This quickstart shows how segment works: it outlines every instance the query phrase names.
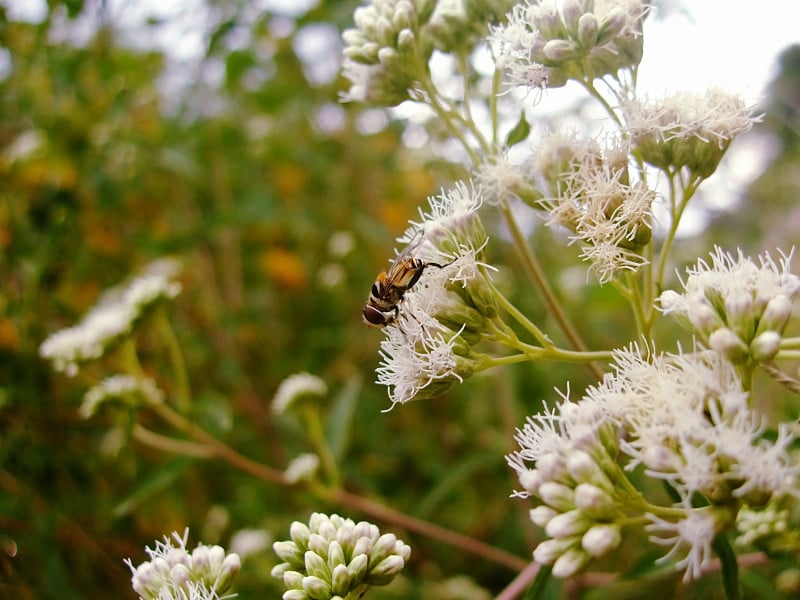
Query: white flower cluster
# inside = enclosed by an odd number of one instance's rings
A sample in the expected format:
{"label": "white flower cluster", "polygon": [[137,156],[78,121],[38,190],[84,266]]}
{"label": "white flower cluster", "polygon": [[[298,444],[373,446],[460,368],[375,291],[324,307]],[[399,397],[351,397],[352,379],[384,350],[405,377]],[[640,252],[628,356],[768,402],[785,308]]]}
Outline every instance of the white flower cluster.
{"label": "white flower cluster", "polygon": [[[671,536],[654,538],[655,542],[674,546],[664,560],[686,553],[677,566],[686,568],[685,578],[697,578],[710,557],[713,537],[733,524],[738,510],[744,506],[761,506],[771,498],[800,494],[800,465],[792,448],[794,438],[788,427],[781,426],[774,441],[764,436],[761,419],[754,413],[733,366],[714,352],[642,357],[637,347],[615,352],[614,373],[607,375],[601,384],[589,388],[579,403],[564,400],[553,411],[531,418],[516,438],[522,449],[508,457],[526,491],[516,494],[537,496],[543,503],[531,512],[534,522],[544,527],[549,538],[534,552],[535,559],[554,564],[554,574],[567,577],[585,566],[591,558],[619,544],[619,529],[637,505],[637,493],[623,473],[642,464],[648,477],[666,480],[680,494],[683,517],[676,519],[673,507],[660,514],[651,507],[639,506],[650,523],[648,532]],[[711,505],[700,509],[692,508],[692,498],[701,493]]]}
{"label": "white flower cluster", "polygon": [[360,597],[369,587],[389,584],[403,568],[410,557],[411,548],[392,534],[381,534],[377,526],[363,521],[358,523],[334,514],[329,516],[321,513],[312,513],[308,525],[295,521],[290,528],[291,540],[275,542],[273,548],[283,562],[273,567],[272,576],[283,580],[287,590],[282,596],[283,600],[341,600],[346,597]]}
{"label": "white flower cluster", "polygon": [[686,167],[693,173],[702,177],[708,177],[715,171],[723,155],[734,138],[749,130],[758,119],[753,116],[752,110],[740,96],[713,88],[701,94],[682,92],[660,98],[648,100],[627,100],[622,106],[626,130],[630,135],[637,152],[646,162],[665,170],[679,169]]}
{"label": "white flower cluster", "polygon": [[413,222],[400,241],[419,243],[416,256],[428,265],[417,283],[403,295],[400,317],[384,329],[385,338],[381,343],[381,363],[377,370],[377,382],[390,388],[389,394],[393,404],[439,395],[454,383],[472,375],[474,371],[471,355],[471,346],[480,340],[487,320],[498,314],[493,292],[488,287],[485,272],[490,267],[479,260],[488,239],[477,212],[482,203],[480,191],[461,183],[453,189],[438,196],[429,198],[430,213],[422,213],[420,222]]}
{"label": "white flower cluster", "polygon": [[636,0],[596,1],[592,0],[532,1],[516,4],[506,23],[492,28],[490,43],[494,49],[499,68],[504,70],[509,85],[543,89],[563,86],[569,79],[588,81],[607,75],[615,76],[619,70],[633,67],[641,61],[643,48],[642,24],[647,12],[647,4]]}
{"label": "white flower cluster", "polygon": [[181,290],[180,284],[161,274],[148,274],[136,278],[124,289],[113,297],[108,297],[86,315],[77,325],[63,329],[49,336],[41,345],[39,349],[40,355],[51,362],[55,370],[73,377],[77,374],[81,364],[101,357],[112,347],[131,333],[137,321],[153,306],[160,301],[174,299]]}
{"label": "white flower cluster", "polygon": [[326,383],[320,377],[304,372],[292,375],[281,382],[275,393],[272,403],[272,410],[274,414],[283,414],[295,403],[302,398],[322,398],[326,396],[328,391]]}
{"label": "white flower cluster", "polygon": [[671,290],[663,292],[660,298],[660,306],[664,313],[674,315],[697,334],[701,341],[736,364],[771,360],[777,355],[784,331],[793,313],[793,303],[800,290],[800,278],[790,272],[791,255],[782,254],[778,263],[765,253],[760,256],[758,264],[740,251],[735,256],[717,247],[711,255],[711,264],[701,258],[696,266],[688,268],[683,295]]}
{"label": "white flower cluster", "polygon": [[142,600],[221,600],[235,597],[235,594],[224,595],[230,588],[234,577],[240,569],[240,557],[234,553],[227,554],[222,547],[199,544],[190,554],[186,547],[189,532],[187,528],[183,536],[173,533],[170,540],[166,535],[163,542],[157,541],[155,549],[145,548],[150,558],[135,568],[129,558],[125,561],[132,572],[132,587]]}
{"label": "white flower cluster", "polygon": [[356,27],[344,31],[342,36],[345,43],[343,73],[352,83],[350,90],[343,96],[343,100],[372,103],[385,106],[393,106],[408,98],[408,91],[414,84],[414,69],[419,67],[421,57],[417,55],[419,43],[418,37],[421,24],[430,17],[430,11],[425,15],[419,15],[415,2],[411,0],[372,0],[369,5],[357,8],[354,14]]}
{"label": "white flower cluster", "polygon": [[164,396],[163,391],[159,389],[153,379],[136,377],[129,375],[115,375],[105,379],[87,391],[84,396],[83,402],[79,410],[82,417],[88,418],[95,414],[101,404],[115,399],[134,404],[141,399],[150,404],[163,403]]}
{"label": "white flower cluster", "polygon": [[573,234],[570,242],[582,243],[582,257],[590,261],[600,283],[608,283],[619,270],[633,271],[648,263],[641,251],[651,238],[652,205],[657,195],[641,181],[630,182],[627,147],[617,140],[604,149],[594,140],[578,140],[571,136],[553,135],[543,141],[534,162],[539,168],[538,178],[547,192],[539,204],[549,212],[548,224],[564,226]]}

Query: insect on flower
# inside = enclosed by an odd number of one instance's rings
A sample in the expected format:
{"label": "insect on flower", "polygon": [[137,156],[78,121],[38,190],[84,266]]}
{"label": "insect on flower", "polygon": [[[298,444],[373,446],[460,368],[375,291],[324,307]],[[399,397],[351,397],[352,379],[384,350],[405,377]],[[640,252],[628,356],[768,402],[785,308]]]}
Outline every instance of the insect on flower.
{"label": "insect on flower", "polygon": [[395,259],[388,271],[379,273],[371,288],[371,292],[362,312],[364,324],[371,327],[383,327],[389,325],[398,318],[400,310],[399,306],[406,292],[418,282],[426,267],[431,266],[442,268],[447,265],[428,262],[412,255],[424,241],[424,236],[419,232]]}

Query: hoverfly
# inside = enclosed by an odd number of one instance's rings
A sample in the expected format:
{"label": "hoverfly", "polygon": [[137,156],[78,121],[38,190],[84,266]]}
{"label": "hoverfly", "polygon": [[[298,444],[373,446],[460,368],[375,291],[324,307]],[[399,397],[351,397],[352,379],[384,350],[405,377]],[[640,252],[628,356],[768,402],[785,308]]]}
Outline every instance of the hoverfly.
{"label": "hoverfly", "polygon": [[399,317],[399,305],[403,298],[405,293],[418,282],[426,267],[431,266],[442,268],[447,265],[428,262],[411,255],[424,241],[421,232],[417,234],[397,256],[388,271],[379,273],[373,285],[368,299],[364,306],[362,314],[364,323],[368,326],[375,327],[383,327],[389,325]]}

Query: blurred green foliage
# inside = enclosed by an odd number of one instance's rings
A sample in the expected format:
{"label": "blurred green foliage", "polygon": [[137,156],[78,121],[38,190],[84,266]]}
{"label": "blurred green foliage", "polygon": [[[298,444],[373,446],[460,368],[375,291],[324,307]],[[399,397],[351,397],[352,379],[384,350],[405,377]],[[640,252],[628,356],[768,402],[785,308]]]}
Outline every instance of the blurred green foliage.
{"label": "blurred green foliage", "polygon": [[[304,28],[325,23],[339,30],[351,23],[355,1],[327,2],[294,19],[265,12],[252,19],[245,2],[209,0],[203,60],[179,69],[188,84],[174,92],[172,58],[159,51],[126,45],[104,2],[49,1],[43,22],[16,22],[0,7],[0,43],[8,66],[0,84],[0,568],[0,596],[25,599],[134,598],[124,557],[142,561],[144,544],[189,525],[194,540],[225,544],[239,528],[262,528],[283,540],[293,519],[306,520],[311,511],[337,512],[358,520],[339,506],[320,506],[313,496],[262,483],[221,463],[166,456],[128,441],[125,420],[105,412],[85,422],[76,413],[85,382],[53,375],[36,353],[45,336],[78,320],[105,290],[163,256],[181,261],[183,292],[169,311],[188,364],[196,419],[246,456],[280,468],[303,450],[296,420],[271,415],[268,404],[281,379],[302,370],[321,376],[330,386],[330,434],[340,436],[339,456],[347,487],[413,515],[468,534],[528,559],[534,534],[525,506],[508,501],[515,482],[502,457],[512,447],[511,431],[568,377],[581,390],[587,374],[576,367],[519,368],[479,377],[434,402],[414,403],[385,415],[386,392],[372,383],[380,334],[362,327],[360,311],[376,272],[385,268],[397,236],[425,198],[449,182],[453,167],[402,147],[400,125],[360,134],[358,108],[337,103],[342,80],[313,84],[293,42]],[[447,578],[462,573],[493,594],[504,588],[514,573],[448,546],[396,531],[413,549],[413,561],[400,580],[371,598],[481,598],[479,592],[447,591]],[[608,348],[626,341],[624,323],[615,322],[613,291],[591,286],[564,299],[579,317],[588,339]],[[237,590],[243,599],[279,596],[269,572],[277,558],[269,550],[246,559]],[[142,341],[144,368],[165,385],[162,341],[152,333]],[[554,270],[573,259],[578,250],[553,248],[544,234],[536,243]],[[522,295],[513,299],[534,318],[544,314],[536,299]],[[342,122],[329,129],[320,125],[326,112]],[[352,239],[352,250],[338,248],[330,240]]]}

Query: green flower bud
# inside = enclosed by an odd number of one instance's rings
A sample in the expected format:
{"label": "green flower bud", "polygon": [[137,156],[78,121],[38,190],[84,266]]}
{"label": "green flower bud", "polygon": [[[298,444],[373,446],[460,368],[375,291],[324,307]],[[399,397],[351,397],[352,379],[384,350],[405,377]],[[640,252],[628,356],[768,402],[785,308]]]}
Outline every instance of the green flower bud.
{"label": "green flower bud", "polygon": [[756,321],[753,309],[753,300],[752,295],[741,289],[738,289],[733,291],[726,297],[725,302],[727,321],[728,325],[738,336],[742,340],[748,341],[752,339],[755,331]]}
{"label": "green flower bud", "polygon": [[351,584],[350,575],[347,566],[343,564],[338,564],[332,569],[331,586],[332,592],[337,595],[344,596],[352,589]]}
{"label": "green flower bud", "polygon": [[301,573],[297,571],[285,571],[282,578],[285,586],[289,589],[302,589],[302,581],[305,576]]}
{"label": "green flower bud", "polygon": [[296,543],[292,541],[281,541],[273,543],[273,549],[280,559],[285,561],[291,565],[296,566],[300,566],[304,565],[304,551],[300,549]]}
{"label": "green flower bud", "polygon": [[391,582],[400,571],[404,568],[405,562],[399,555],[390,555],[378,563],[374,568],[370,569],[365,582],[370,585],[385,585]]}
{"label": "green flower bud", "polygon": [[330,571],[324,559],[319,555],[312,551],[307,551],[305,554],[305,569],[308,574],[324,580],[330,580]]}
{"label": "green flower bud", "polygon": [[330,600],[331,594],[332,593],[330,585],[324,579],[314,576],[308,576],[303,578],[303,588],[311,600]]}
{"label": "green flower bud", "polygon": [[354,587],[360,585],[366,577],[369,564],[369,560],[367,554],[356,554],[347,566],[348,573],[351,583]]}

